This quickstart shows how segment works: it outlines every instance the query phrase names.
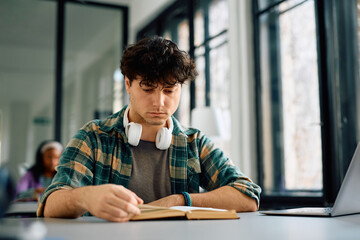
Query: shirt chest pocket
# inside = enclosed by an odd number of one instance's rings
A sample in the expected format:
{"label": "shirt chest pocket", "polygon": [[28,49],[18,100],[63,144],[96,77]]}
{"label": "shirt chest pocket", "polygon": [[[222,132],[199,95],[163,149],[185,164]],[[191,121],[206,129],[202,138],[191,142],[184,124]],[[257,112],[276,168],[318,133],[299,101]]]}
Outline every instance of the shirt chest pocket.
{"label": "shirt chest pocket", "polygon": [[198,193],[199,191],[199,185],[200,187],[199,181],[201,172],[201,168],[200,161],[198,158],[189,158],[187,162],[187,166],[188,184],[188,191],[192,193]]}

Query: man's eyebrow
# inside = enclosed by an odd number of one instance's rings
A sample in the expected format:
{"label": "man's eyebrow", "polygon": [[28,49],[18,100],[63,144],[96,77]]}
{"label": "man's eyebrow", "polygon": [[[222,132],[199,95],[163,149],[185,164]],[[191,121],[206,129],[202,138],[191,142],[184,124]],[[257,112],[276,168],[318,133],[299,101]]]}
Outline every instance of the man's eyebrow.
{"label": "man's eyebrow", "polygon": [[177,84],[179,83],[174,83],[176,84],[171,84],[163,85],[163,88],[173,88],[179,85]]}
{"label": "man's eyebrow", "polygon": [[141,88],[145,87],[146,88],[156,88],[158,87],[153,85],[147,84],[139,84]]}
{"label": "man's eyebrow", "polygon": [[179,85],[177,84],[179,83],[171,84],[162,85],[160,84],[143,84],[145,83],[141,84],[139,82],[139,86],[142,88],[149,88],[154,89],[160,86],[161,89],[170,88],[174,88]]}

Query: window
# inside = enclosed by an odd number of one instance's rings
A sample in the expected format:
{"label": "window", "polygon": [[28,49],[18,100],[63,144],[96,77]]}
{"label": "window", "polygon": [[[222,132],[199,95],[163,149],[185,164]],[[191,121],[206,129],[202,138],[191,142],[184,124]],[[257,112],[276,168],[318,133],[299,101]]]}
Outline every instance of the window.
{"label": "window", "polygon": [[[68,142],[78,130],[87,122],[93,119],[100,119],[120,110],[119,106],[123,106],[122,99],[122,93],[124,90],[124,79],[119,76],[113,77],[119,68],[121,48],[124,44],[122,42],[122,26],[123,12],[116,8],[97,7],[90,5],[84,5],[70,2],[65,4],[65,25],[64,66],[63,97],[62,121],[63,125],[61,134],[63,142]],[[116,102],[118,108],[114,108],[114,99]]]}
{"label": "window", "polygon": [[[259,182],[263,190],[263,202],[269,206],[297,205],[296,199],[302,198],[299,204],[320,205],[331,204],[334,200],[356,145],[356,134],[358,127],[356,114],[357,104],[355,91],[358,80],[358,67],[341,66],[353,57],[351,52],[358,51],[354,36],[353,26],[357,26],[357,22],[353,20],[355,1],[325,0],[259,0],[253,2],[254,13],[256,73],[258,129],[259,169]],[[348,24],[348,28],[338,27]]]}
{"label": "window", "polygon": [[216,108],[222,113],[220,121],[222,122],[221,136],[220,140],[215,141],[217,145],[229,156],[231,156],[230,141],[231,137],[230,106],[230,86],[228,44],[228,29],[229,25],[228,0],[214,0],[212,1],[199,1],[195,12],[194,25],[194,33],[195,57],[199,73],[195,83],[195,102],[196,107],[210,106]]}
{"label": "window", "polygon": [[224,109],[229,109],[229,71],[227,34],[228,24],[228,6],[226,0],[215,0],[213,1],[200,1],[200,3],[195,14],[195,58],[199,66],[200,77],[196,81],[196,107],[207,106],[212,106]]}
{"label": "window", "polygon": [[307,1],[295,7],[296,1],[287,1],[280,4],[275,8],[263,13],[259,16],[259,30],[260,52],[265,54],[260,55],[261,71],[261,92],[262,138],[264,169],[264,193],[279,192],[297,190],[316,190],[321,191],[322,187],[321,131],[318,78],[316,43],[315,14],[314,1]]}
{"label": "window", "polygon": [[286,1],[278,7],[283,13],[279,15],[280,35],[280,40],[282,47],[280,52],[281,66],[281,93],[282,113],[283,133],[284,166],[285,170],[284,185],[285,190],[322,190],[322,173],[321,132],[319,84],[317,63],[316,40],[315,10],[313,1],[308,1],[292,9],[288,9],[293,5]]}
{"label": "window", "polygon": [[115,110],[119,110],[114,103],[116,98],[117,106],[122,99],[121,92],[114,94],[113,89],[123,90],[121,78],[115,81],[113,77],[115,70],[119,67],[120,55],[123,46],[127,45],[127,7],[86,1],[28,0],[1,0],[0,5],[0,134],[0,164],[6,164],[16,182],[25,169],[34,163],[36,147],[44,140],[56,139],[65,145],[80,127],[87,121],[97,117],[101,118]]}

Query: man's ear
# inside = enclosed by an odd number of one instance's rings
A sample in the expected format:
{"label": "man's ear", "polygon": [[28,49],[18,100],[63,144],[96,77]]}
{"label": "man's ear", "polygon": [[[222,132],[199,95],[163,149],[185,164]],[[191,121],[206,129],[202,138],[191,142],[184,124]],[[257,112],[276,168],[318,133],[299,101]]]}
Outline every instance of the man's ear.
{"label": "man's ear", "polygon": [[129,94],[130,88],[130,82],[129,78],[125,76],[125,87],[128,94]]}

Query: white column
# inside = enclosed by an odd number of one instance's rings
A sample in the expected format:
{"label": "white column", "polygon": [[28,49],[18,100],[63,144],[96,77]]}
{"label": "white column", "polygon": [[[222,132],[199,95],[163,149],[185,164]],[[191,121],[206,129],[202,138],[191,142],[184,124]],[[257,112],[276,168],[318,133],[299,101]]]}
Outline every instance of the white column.
{"label": "white column", "polygon": [[256,153],[256,141],[255,94],[254,58],[253,53],[253,29],[251,0],[229,0],[229,40],[230,72],[231,100],[230,104],[231,114],[232,136],[231,146],[232,158],[235,164],[239,166],[244,173],[249,176],[255,181],[257,176],[256,165],[257,156]]}

